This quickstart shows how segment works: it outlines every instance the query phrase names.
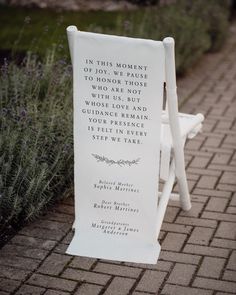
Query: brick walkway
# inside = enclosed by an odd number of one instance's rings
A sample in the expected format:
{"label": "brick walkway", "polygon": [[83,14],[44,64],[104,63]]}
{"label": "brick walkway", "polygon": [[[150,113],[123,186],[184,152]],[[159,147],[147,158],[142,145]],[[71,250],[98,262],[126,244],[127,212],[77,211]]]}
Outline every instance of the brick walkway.
{"label": "brick walkway", "polygon": [[203,112],[206,117],[203,133],[186,145],[186,157],[189,187],[191,191],[193,207],[189,213],[184,213],[174,202],[169,205],[161,233],[161,241],[162,249],[159,261],[155,266],[141,264],[121,263],[69,256],[64,254],[68,244],[72,238],[71,226],[73,219],[73,203],[70,199],[59,205],[55,210],[39,220],[23,229],[0,251],[0,295],[7,294],[27,294],[64,295],[68,294],[91,295],[101,294],[122,295],[128,294],[141,295],[147,294],[200,295],[217,295],[236,294],[236,242],[235,238],[236,218],[236,155],[235,151],[236,141],[236,82],[236,28],[233,26],[230,38],[222,52],[215,54],[211,54],[203,58],[202,62],[185,78],[179,81],[179,93],[182,97],[180,110],[192,113]]}

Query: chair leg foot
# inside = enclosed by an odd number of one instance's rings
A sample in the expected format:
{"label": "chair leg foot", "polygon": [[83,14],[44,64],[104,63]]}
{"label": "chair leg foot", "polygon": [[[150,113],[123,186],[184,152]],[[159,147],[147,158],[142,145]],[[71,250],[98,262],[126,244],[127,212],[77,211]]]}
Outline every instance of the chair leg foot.
{"label": "chair leg foot", "polygon": [[188,188],[188,184],[187,183],[186,178],[182,178],[184,179],[179,179],[178,182],[180,198],[180,203],[181,207],[184,211],[188,211],[192,208],[190,196]]}
{"label": "chair leg foot", "polygon": [[189,211],[191,208],[192,207],[191,202],[187,204],[186,203],[182,204],[181,205],[182,210],[187,211]]}

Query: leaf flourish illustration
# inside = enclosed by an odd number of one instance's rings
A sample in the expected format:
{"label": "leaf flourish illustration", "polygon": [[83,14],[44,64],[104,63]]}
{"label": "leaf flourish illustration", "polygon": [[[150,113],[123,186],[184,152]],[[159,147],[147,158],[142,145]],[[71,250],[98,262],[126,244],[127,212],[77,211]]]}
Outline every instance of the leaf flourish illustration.
{"label": "leaf flourish illustration", "polygon": [[139,163],[140,159],[140,158],[135,159],[131,161],[127,160],[125,160],[121,159],[116,161],[111,159],[106,158],[108,157],[97,155],[99,154],[92,154],[92,155],[97,161],[98,162],[103,162],[110,166],[113,165],[125,166],[127,165],[128,166],[137,165]]}

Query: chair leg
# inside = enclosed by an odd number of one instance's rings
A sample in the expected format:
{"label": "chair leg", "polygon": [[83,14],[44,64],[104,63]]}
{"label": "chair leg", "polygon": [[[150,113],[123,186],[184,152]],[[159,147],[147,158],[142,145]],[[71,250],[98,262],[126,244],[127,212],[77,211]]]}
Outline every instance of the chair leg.
{"label": "chair leg", "polygon": [[186,175],[185,171],[184,171],[181,176],[177,178],[177,181],[179,189],[180,201],[181,208],[185,211],[187,211],[191,209],[191,203],[189,191],[187,182]]}
{"label": "chair leg", "polygon": [[[179,189],[180,198],[180,202],[181,208],[185,211],[189,211],[191,208],[191,201],[188,186],[186,173],[185,166],[184,154],[183,152],[180,154],[178,154],[179,165],[179,169],[177,173],[176,174],[177,181]],[[183,146],[184,146],[186,141],[186,137],[184,137],[183,140]]]}

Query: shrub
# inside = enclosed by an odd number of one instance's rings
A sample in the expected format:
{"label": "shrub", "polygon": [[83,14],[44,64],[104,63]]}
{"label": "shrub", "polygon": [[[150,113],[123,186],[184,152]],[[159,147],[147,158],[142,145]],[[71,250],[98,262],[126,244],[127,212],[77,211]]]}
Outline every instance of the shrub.
{"label": "shrub", "polygon": [[129,18],[129,21],[125,20],[125,16],[120,16],[117,23],[116,32],[120,35],[125,35],[137,37],[149,38],[158,40],[168,36],[174,37],[176,44],[176,66],[178,74],[182,74],[195,63],[196,63],[205,51],[218,51],[223,45],[227,36],[229,24],[228,20],[229,16],[230,1],[223,2],[219,0],[211,0],[207,1],[201,0],[198,1],[180,0],[172,4],[161,7],[142,10],[145,11],[138,20],[137,16]]}
{"label": "shrub", "polygon": [[[182,74],[198,60],[204,52],[208,50],[210,46],[210,38],[208,34],[206,25],[200,20],[194,17],[187,15],[185,10],[182,5],[176,4],[158,8],[146,9],[139,20],[130,17],[128,21],[124,16],[120,16],[118,19],[115,32],[108,29],[104,30],[106,33],[122,35],[134,37],[139,37],[148,38],[156,40],[161,40],[168,36],[175,38],[176,48],[175,47],[176,55],[176,68],[178,74]],[[102,29],[93,28],[101,33]]]}
{"label": "shrub", "polygon": [[155,28],[157,32],[159,30],[160,40],[167,36],[171,36],[175,39],[176,67],[178,74],[183,74],[189,68],[197,62],[204,52],[208,50],[210,46],[210,39],[206,29],[206,25],[202,21],[197,18],[188,15],[181,5],[171,5],[167,7],[163,7],[162,11],[158,15],[158,20]]}
{"label": "shrub", "polygon": [[[165,34],[173,36],[176,40],[177,66],[178,72],[184,72],[187,67],[192,65],[200,56],[204,51],[209,50],[216,51],[223,45],[227,35],[229,10],[232,4],[232,0],[211,0],[207,1],[201,0],[196,1],[190,0],[180,0],[176,1],[165,1],[172,4],[154,7],[143,7],[139,9],[131,11],[113,12],[95,11],[91,12],[57,12],[45,10],[25,10],[25,9],[1,7],[0,11],[0,15],[3,25],[0,31],[0,43],[1,48],[9,49],[12,44],[16,44],[17,50],[26,51],[30,48],[42,56],[45,54],[45,50],[54,42],[66,43],[65,29],[67,25],[73,24],[77,25],[80,30],[102,32],[130,36],[158,39]],[[69,52],[66,45],[60,52],[64,54]],[[19,35],[19,27],[21,27],[24,21],[24,28]],[[145,3],[149,0],[133,0]]]}
{"label": "shrub", "polygon": [[207,33],[209,34],[211,43],[209,50],[214,52],[219,50],[223,46],[226,39],[229,25],[230,3],[229,1],[212,0],[204,1],[205,0],[192,1],[190,2],[185,0],[183,2],[185,6],[186,11],[190,16],[195,18],[205,24]]}
{"label": "shrub", "polygon": [[27,221],[31,220],[40,214],[47,205],[62,197],[64,192],[72,186],[73,167],[72,114],[72,88],[70,68],[62,61],[54,62],[54,50],[46,58],[44,62],[40,62],[33,55],[28,55],[23,64],[17,67],[12,61],[9,65],[5,62],[1,69],[0,86],[0,129],[1,133],[0,150],[0,233],[6,231],[9,226],[16,227]]}

